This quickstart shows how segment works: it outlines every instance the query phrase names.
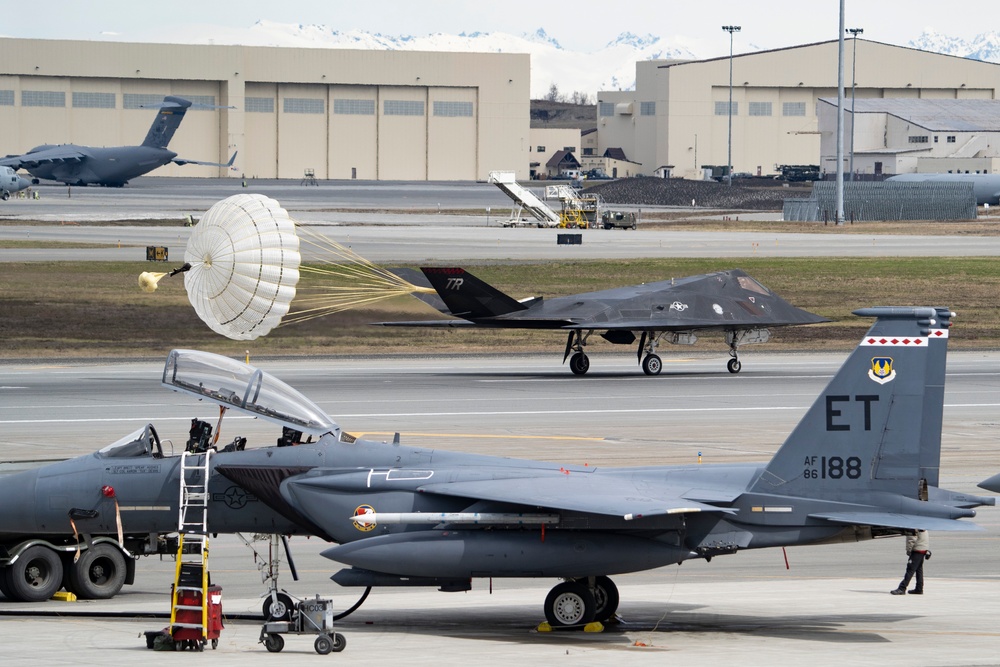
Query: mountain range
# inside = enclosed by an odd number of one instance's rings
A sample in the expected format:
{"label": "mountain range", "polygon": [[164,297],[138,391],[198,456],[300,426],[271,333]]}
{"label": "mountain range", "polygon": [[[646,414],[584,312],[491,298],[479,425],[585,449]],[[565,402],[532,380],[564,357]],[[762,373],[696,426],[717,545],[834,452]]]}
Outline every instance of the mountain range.
{"label": "mountain range", "polygon": [[[260,20],[244,30],[204,25],[191,26],[180,33],[160,35],[163,41],[182,43],[211,43],[294,47],[476,52],[528,53],[531,57],[531,97],[537,100],[548,95],[553,84],[565,98],[576,92],[586,94],[592,103],[600,90],[629,90],[635,87],[635,61],[655,59],[697,59],[714,56],[695,53],[696,41],[673,36],[672,43],[652,34],[638,35],[628,32],[590,51],[567,50],[542,29],[520,35],[498,32],[478,32],[454,34],[437,33],[420,36],[394,36],[355,30],[335,30],[323,25],[292,24]],[[967,40],[927,31],[903,46],[950,55],[1000,63],[1000,31],[987,32]]]}

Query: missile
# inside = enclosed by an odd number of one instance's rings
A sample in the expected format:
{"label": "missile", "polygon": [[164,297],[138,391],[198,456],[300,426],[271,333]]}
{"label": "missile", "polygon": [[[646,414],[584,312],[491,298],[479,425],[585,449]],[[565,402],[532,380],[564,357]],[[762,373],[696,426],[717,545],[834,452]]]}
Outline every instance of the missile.
{"label": "missile", "polygon": [[349,517],[356,523],[361,526],[397,524],[436,524],[443,523],[456,524],[527,525],[558,524],[560,517],[555,514],[490,513],[468,512],[439,512],[381,513],[372,512]]}

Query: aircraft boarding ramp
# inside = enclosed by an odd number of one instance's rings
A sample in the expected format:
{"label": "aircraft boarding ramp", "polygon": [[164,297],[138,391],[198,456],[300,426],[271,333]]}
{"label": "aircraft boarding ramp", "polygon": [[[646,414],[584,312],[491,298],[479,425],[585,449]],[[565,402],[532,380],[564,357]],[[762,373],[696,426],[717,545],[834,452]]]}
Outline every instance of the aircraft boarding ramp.
{"label": "aircraft boarding ramp", "polygon": [[554,211],[529,190],[517,184],[514,171],[492,171],[489,175],[489,183],[494,184],[512,199],[515,203],[515,207],[512,211],[510,219],[504,222],[504,226],[518,226],[524,224],[533,224],[521,217],[522,211],[527,211],[538,221],[537,226],[555,227],[559,225],[561,221],[559,214]]}

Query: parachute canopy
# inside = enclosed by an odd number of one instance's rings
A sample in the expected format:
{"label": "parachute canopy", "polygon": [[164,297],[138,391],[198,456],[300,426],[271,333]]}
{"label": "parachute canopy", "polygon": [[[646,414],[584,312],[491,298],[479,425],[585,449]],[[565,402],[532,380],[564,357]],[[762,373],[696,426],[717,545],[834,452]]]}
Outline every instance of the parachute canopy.
{"label": "parachute canopy", "polygon": [[235,340],[253,340],[270,332],[288,311],[298,283],[300,262],[299,243],[292,220],[277,201],[260,194],[239,194],[220,201],[211,207],[193,229],[185,254],[185,262],[192,266],[183,276],[189,299],[199,316],[213,331]]}

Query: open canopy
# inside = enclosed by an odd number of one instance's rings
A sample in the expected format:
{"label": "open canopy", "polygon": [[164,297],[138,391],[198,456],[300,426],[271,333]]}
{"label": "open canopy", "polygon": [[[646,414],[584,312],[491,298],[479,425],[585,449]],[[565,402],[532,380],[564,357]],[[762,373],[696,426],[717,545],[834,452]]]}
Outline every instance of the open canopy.
{"label": "open canopy", "polygon": [[296,390],[274,377],[252,366],[223,356],[200,351],[179,349],[171,351],[165,365],[162,382],[166,386],[176,391],[192,394],[200,399],[206,399],[225,407],[240,410],[301,432],[318,436],[331,433],[339,437],[340,427],[315,404]]}

